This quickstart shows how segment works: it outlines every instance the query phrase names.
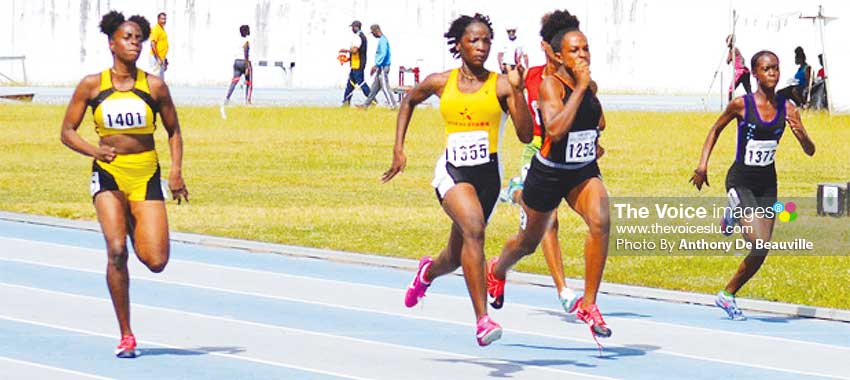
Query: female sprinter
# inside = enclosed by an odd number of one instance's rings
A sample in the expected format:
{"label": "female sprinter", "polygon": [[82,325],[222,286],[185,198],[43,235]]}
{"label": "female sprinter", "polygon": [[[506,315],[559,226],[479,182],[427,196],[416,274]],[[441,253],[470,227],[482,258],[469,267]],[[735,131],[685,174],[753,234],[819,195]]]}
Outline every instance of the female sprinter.
{"label": "female sprinter", "polygon": [[519,232],[507,241],[500,256],[488,263],[488,292],[494,299],[492,305],[497,308],[503,307],[505,278],[509,269],[524,256],[533,253],[552,221],[552,216],[563,198],[582,217],[590,230],[585,245],[585,294],[578,303],[577,317],[588,324],[594,337],[608,337],[612,334],[596,305],[596,297],[607,256],[609,232],[608,197],[596,162],[597,156],[596,145],[603,116],[601,104],[590,89],[591,81],[589,67],[590,55],[586,37],[579,29],[579,20],[567,11],[555,11],[543,26],[544,36],[548,30],[556,30],[548,41],[562,65],[557,72],[543,80],[540,90],[540,107],[544,131],[542,147],[533,159],[524,184],[521,207],[526,217],[521,219]]}
{"label": "female sprinter", "polygon": [[[169,136],[171,163],[169,182],[174,198],[188,201],[188,193],[181,174],[183,149],[181,134],[176,111],[167,86],[158,76],[144,72],[136,67],[142,44],[149,36],[150,28],[147,20],[138,15],[125,20],[123,14],[113,11],[102,17],[100,28],[107,37],[113,60],[112,68],[84,77],[75,90],[62,123],[61,140],[68,147],[84,155],[92,157],[91,193],[106,244],[108,261],[106,272],[107,281],[122,337],[116,351],[117,357],[132,358],[137,355],[135,339],[130,326],[128,256],[126,238],[130,237],[137,256],[152,272],[159,273],[165,268],[169,258],[169,233],[163,194],[160,186],[160,171],[153,137],[157,112]],[[98,145],[93,145],[81,138],[77,131],[88,105],[92,108],[95,128],[100,138]]]}
{"label": "female sprinter", "polygon": [[485,70],[484,63],[489,56],[493,31],[488,17],[477,14],[471,17],[464,15],[453,21],[446,36],[452,54],[462,60],[461,68],[430,75],[405,97],[399,111],[392,166],[381,177],[386,183],[405,168],[406,158],[403,151],[405,136],[414,107],[432,95],[440,96],[440,111],[445,122],[446,146],[435,167],[435,177],[432,183],[443,208],[453,222],[447,246],[434,261],[426,256],[421,259],[418,271],[406,293],[405,305],[412,308],[422,298],[433,280],[462,266],[477,321],[476,335],[479,346],[485,346],[500,338],[502,333],[501,327],[487,316],[484,241],[485,227],[497,200],[500,187],[500,171],[497,152],[506,109],[510,113],[519,139],[526,144],[532,140],[532,118],[524,103],[522,74],[524,69],[521,65],[504,76]]}
{"label": "female sprinter", "polygon": [[[540,32],[541,36],[541,49],[545,52],[546,64],[529,68],[526,72],[525,82],[527,93],[527,104],[533,117],[534,127],[534,136],[532,142],[525,146],[522,153],[520,176],[511,179],[508,186],[500,196],[500,200],[518,204],[522,196],[522,187],[533,158],[542,146],[543,136],[539,106],[539,91],[543,78],[554,75],[562,66],[548,42],[558,31],[550,27],[542,27]],[[562,253],[558,237],[559,224],[556,209],[552,214],[552,222],[544,233],[541,241],[543,254],[555,286],[559,302],[566,313],[575,313],[580,297],[573,290],[567,287],[564,279]],[[552,13],[546,13],[541,20],[541,26],[545,26]],[[597,145],[598,158],[602,156],[603,149]],[[604,130],[604,118],[599,127]],[[591,83],[591,89],[595,94],[594,83]]]}
{"label": "female sprinter", "polygon": [[[760,51],[753,56],[751,63],[758,86],[756,93],[736,98],[727,107],[711,128],[704,144],[699,164],[690,181],[700,190],[703,184],[709,185],[707,173],[709,159],[713,148],[721,132],[733,119],[737,119],[737,148],[734,162],[728,171],[726,179],[726,189],[730,204],[736,211],[732,215],[740,216],[737,220],[746,232],[751,229],[752,233],[745,233],[743,237],[752,243],[758,239],[770,241],[775,219],[763,212],[756,212],[757,208],[770,209],[777,200],[777,180],[774,162],[778,144],[787,124],[807,155],[812,156],[815,152],[815,147],[802,124],[798,109],[794,104],[775,91],[780,75],[778,57],[771,51]],[[753,248],[723,290],[718,293],[715,303],[726,312],[731,320],[742,320],[746,319],[736,304],[735,295],[758,270],[766,258],[767,250]]]}

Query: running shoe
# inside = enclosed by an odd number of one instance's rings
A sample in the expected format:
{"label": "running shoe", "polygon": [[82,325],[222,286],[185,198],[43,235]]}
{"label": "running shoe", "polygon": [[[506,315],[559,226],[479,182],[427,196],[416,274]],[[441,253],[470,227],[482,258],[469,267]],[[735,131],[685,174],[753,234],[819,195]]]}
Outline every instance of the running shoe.
{"label": "running shoe", "polygon": [[[596,304],[593,304],[584,308],[579,306],[577,313],[577,318],[588,324],[594,339],[597,337],[607,338],[612,335],[612,331],[607,326]],[[580,299],[575,302],[579,303],[583,300],[583,296],[578,298]]]}
{"label": "running shoe", "polygon": [[220,109],[220,114],[221,118],[225,120],[227,119],[227,115],[225,111],[225,105],[221,105],[219,111]]}
{"label": "running shoe", "polygon": [[726,236],[731,236],[734,230],[734,226],[736,222],[732,214],[732,209],[729,207],[725,207],[724,214],[720,221],[720,225],[722,234]]}
{"label": "running shoe", "polygon": [[127,335],[123,336],[120,342],[115,351],[115,355],[119,358],[135,358],[140,354],[136,349],[136,341],[134,335]]}
{"label": "running shoe", "polygon": [[730,319],[734,321],[742,321],[746,320],[746,318],[736,304],[736,300],[734,295],[730,297],[726,296],[722,290],[717,295],[715,302],[715,306],[719,307],[725,311]]}
{"label": "running shoe", "polygon": [[570,314],[574,313],[577,309],[580,303],[581,297],[576,294],[571,288],[565,288],[559,293],[558,298],[562,306],[566,313]]}
{"label": "running shoe", "polygon": [[433,262],[432,257],[426,256],[420,260],[419,267],[415,277],[408,288],[405,297],[405,306],[409,308],[414,306],[418,303],[420,299],[424,297],[428,287],[430,286],[430,283],[425,281],[425,274]]}
{"label": "running shoe", "polygon": [[520,177],[514,177],[509,180],[508,186],[501,190],[499,196],[499,200],[504,203],[514,203],[514,196],[516,192],[522,190],[524,185]]}
{"label": "running shoe", "polygon": [[498,262],[498,256],[490,260],[487,265],[487,287],[488,293],[493,299],[491,306],[496,309],[500,309],[503,307],[504,299],[504,289],[506,281],[495,278],[494,273],[495,267]]}
{"label": "running shoe", "polygon": [[484,315],[477,323],[477,331],[476,336],[479,346],[484,347],[501,338],[502,332],[501,326],[490,318],[491,317]]}

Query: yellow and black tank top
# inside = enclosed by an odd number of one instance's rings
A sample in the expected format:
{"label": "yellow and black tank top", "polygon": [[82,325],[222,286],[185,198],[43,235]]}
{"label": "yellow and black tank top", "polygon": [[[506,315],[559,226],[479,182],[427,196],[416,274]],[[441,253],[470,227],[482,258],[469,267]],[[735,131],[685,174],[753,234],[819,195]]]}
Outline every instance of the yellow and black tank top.
{"label": "yellow and black tank top", "polygon": [[156,116],[158,109],[153,98],[146,78],[146,74],[143,70],[137,69],[136,81],[133,88],[128,91],[119,91],[114,88],[109,68],[101,73],[101,81],[98,95],[93,99],[89,101],[93,113],[96,132],[100,137],[119,134],[151,134],[155,131]]}
{"label": "yellow and black tank top", "polygon": [[453,69],[450,73],[440,99],[440,111],[445,124],[446,140],[445,160],[456,166],[474,166],[489,162],[490,155],[499,152],[500,139],[506,115],[502,109],[497,96],[496,87],[498,75],[492,71],[480,89],[473,93],[462,93],[458,88],[458,69]]}

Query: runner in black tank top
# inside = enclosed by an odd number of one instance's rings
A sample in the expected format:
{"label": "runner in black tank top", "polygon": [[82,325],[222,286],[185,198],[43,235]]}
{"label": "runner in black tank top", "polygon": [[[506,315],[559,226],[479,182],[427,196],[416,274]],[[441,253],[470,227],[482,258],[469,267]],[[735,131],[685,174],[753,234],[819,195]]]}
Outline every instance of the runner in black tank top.
{"label": "runner in black tank top", "polygon": [[[733,100],[711,128],[702,150],[701,160],[690,181],[700,190],[703,184],[709,185],[707,171],[711,152],[722,130],[734,119],[738,119],[738,134],[735,160],[727,174],[726,184],[732,215],[743,215],[737,222],[746,230],[752,229],[752,233],[744,233],[744,238],[753,244],[756,240],[770,241],[775,219],[757,211],[770,208],[777,199],[777,183],[774,163],[778,144],[787,124],[807,155],[815,154],[815,147],[802,124],[798,109],[782,96],[776,94],[775,89],[779,79],[779,61],[776,55],[769,51],[760,51],[753,56],[751,66],[758,83],[758,92]],[[759,269],[767,256],[768,250],[753,248],[723,290],[718,293],[715,303],[733,320],[746,320],[735,301],[735,294]]]}
{"label": "runner in black tank top", "polygon": [[497,308],[502,306],[505,280],[508,270],[523,257],[534,252],[551,220],[551,216],[564,198],[588,225],[589,233],[585,247],[586,269],[584,297],[578,303],[577,317],[588,324],[594,337],[609,337],[611,333],[596,305],[596,297],[607,257],[609,232],[608,197],[596,163],[596,146],[599,125],[603,117],[601,105],[589,88],[591,81],[589,68],[590,54],[586,37],[578,28],[578,19],[565,11],[555,11],[548,20],[557,24],[558,31],[549,42],[563,64],[555,75],[545,78],[541,86],[539,102],[544,129],[544,140],[541,149],[534,158],[525,182],[522,198],[523,217],[517,234],[510,238],[502,250],[502,254],[488,264],[488,291],[495,300],[492,305]]}

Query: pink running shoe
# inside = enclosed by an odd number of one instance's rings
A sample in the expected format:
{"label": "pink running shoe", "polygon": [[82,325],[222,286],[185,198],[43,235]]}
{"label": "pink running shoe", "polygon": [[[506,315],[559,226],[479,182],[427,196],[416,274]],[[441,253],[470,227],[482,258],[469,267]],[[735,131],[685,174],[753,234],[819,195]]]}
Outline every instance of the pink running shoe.
{"label": "pink running shoe", "polygon": [[[612,335],[612,331],[607,326],[596,304],[593,304],[585,308],[585,307],[580,306],[577,312],[577,318],[588,324],[595,340],[596,337],[608,338]],[[582,299],[577,302],[581,303],[583,300],[583,296]]]}
{"label": "pink running shoe", "polygon": [[496,309],[501,309],[504,304],[504,290],[506,282],[506,279],[502,280],[497,279],[494,275],[495,267],[498,262],[499,257],[494,257],[487,263],[486,268],[487,272],[486,274],[488,295],[494,300],[489,304]]}
{"label": "pink running shoe", "polygon": [[430,283],[425,281],[425,275],[433,262],[432,257],[426,256],[420,260],[419,267],[415,277],[408,288],[405,297],[405,306],[409,308],[414,306],[418,303],[420,299],[424,297]]}
{"label": "pink running shoe", "polygon": [[139,354],[136,348],[136,341],[134,335],[127,335],[123,336],[120,342],[115,351],[115,355],[119,358],[136,358]]}
{"label": "pink running shoe", "polygon": [[486,315],[477,321],[477,333],[476,335],[479,346],[484,347],[501,338],[502,332],[502,327],[488,316]]}

